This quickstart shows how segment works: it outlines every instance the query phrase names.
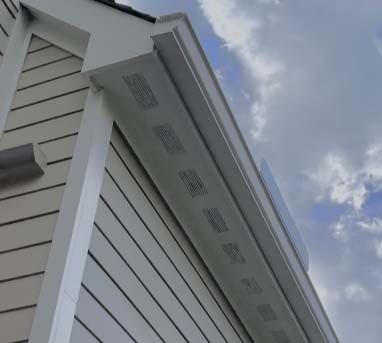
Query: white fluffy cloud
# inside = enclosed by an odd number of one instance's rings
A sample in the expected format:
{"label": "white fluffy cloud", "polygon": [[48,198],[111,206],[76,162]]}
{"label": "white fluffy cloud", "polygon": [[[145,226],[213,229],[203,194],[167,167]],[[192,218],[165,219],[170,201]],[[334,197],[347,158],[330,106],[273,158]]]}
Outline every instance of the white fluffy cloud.
{"label": "white fluffy cloud", "polygon": [[[308,173],[310,178],[318,188],[318,199],[321,200],[327,198],[338,204],[346,204],[351,206],[356,210],[360,210],[370,194],[381,190],[382,182],[382,144],[378,143],[373,143],[365,150],[360,166],[356,167],[347,162],[345,158],[335,153],[328,153],[320,163],[316,171]],[[366,230],[372,230],[376,231],[381,225],[382,219],[377,219],[367,222],[360,222],[360,226]]]}
{"label": "white fluffy cloud", "polygon": [[[225,46],[238,58],[253,80],[256,85],[256,94],[252,100],[251,115],[253,119],[252,134],[255,139],[263,139],[263,131],[266,124],[266,114],[267,105],[274,93],[278,91],[281,87],[279,76],[284,69],[282,61],[263,49],[261,42],[261,31],[264,25],[263,20],[254,13],[246,11],[241,5],[243,3],[239,0],[199,0],[200,7],[211,24],[214,31],[222,40]],[[263,3],[269,3],[278,4],[280,1],[268,0],[262,0]]]}
{"label": "white fluffy cloud", "polygon": [[357,210],[361,208],[366,198],[367,192],[365,184],[367,180],[364,178],[361,170],[352,170],[352,167],[346,164],[345,160],[336,154],[330,153],[324,157],[324,158],[317,170],[309,175],[311,179],[318,187],[319,191],[318,198],[320,199],[327,197],[332,201],[339,204],[348,204],[352,206]]}
{"label": "white fluffy cloud", "polygon": [[382,234],[382,218],[368,218],[366,217],[361,220],[357,221],[357,224],[363,231],[374,234]]}

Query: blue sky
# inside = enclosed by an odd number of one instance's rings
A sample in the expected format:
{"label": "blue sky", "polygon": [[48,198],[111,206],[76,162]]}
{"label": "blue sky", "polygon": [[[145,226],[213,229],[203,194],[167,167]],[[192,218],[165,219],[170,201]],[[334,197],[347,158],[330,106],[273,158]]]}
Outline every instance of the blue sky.
{"label": "blue sky", "polygon": [[265,156],[270,165],[310,252],[310,275],[340,338],[343,343],[380,343],[382,338],[382,72],[382,1],[375,0],[125,0],[129,5],[155,15],[179,11],[187,12],[224,90],[256,161]]}

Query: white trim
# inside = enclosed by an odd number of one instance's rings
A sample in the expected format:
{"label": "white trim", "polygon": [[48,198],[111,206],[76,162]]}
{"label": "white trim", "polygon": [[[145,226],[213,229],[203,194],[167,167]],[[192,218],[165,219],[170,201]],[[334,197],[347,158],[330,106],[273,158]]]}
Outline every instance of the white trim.
{"label": "white trim", "polygon": [[30,26],[30,30],[33,34],[54,44],[65,50],[66,50],[83,59],[85,56],[90,35],[82,30],[73,27],[60,22],[51,20],[48,16],[42,16],[32,21]]}
{"label": "white trim", "polygon": [[104,172],[111,133],[113,125],[113,119],[107,107],[103,91],[96,94],[89,92],[85,108],[78,138],[56,226],[47,267],[35,315],[29,342],[34,343],[48,342],[53,343],[65,343],[69,342],[78,297],[89,245]]}
{"label": "white trim", "polygon": [[29,30],[30,22],[30,17],[28,12],[22,8],[16,20],[0,69],[0,139],[4,129],[7,118],[10,111],[14,95],[15,94],[19,78],[27,52],[31,37],[31,34]]}

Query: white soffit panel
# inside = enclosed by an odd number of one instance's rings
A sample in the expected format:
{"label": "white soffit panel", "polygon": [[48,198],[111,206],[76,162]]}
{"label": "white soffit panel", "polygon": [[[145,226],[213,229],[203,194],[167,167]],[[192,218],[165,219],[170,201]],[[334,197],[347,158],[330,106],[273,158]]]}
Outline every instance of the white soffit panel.
{"label": "white soffit panel", "polygon": [[307,342],[305,335],[256,242],[249,228],[216,166],[197,128],[194,124],[183,101],[167,73],[158,55],[151,53],[118,65],[112,70],[91,76],[103,87],[118,110],[124,117],[129,139],[145,166],[222,288],[252,335],[260,342]]}

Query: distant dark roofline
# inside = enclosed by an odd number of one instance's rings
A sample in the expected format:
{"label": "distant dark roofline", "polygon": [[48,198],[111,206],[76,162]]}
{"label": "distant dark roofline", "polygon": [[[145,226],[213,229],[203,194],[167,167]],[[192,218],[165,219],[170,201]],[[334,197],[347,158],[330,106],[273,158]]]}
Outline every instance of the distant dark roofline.
{"label": "distant dark roofline", "polygon": [[154,23],[157,21],[157,18],[145,13],[136,10],[129,6],[117,3],[116,4],[114,0],[94,0],[101,3],[114,8],[121,11],[140,18],[149,22]]}

